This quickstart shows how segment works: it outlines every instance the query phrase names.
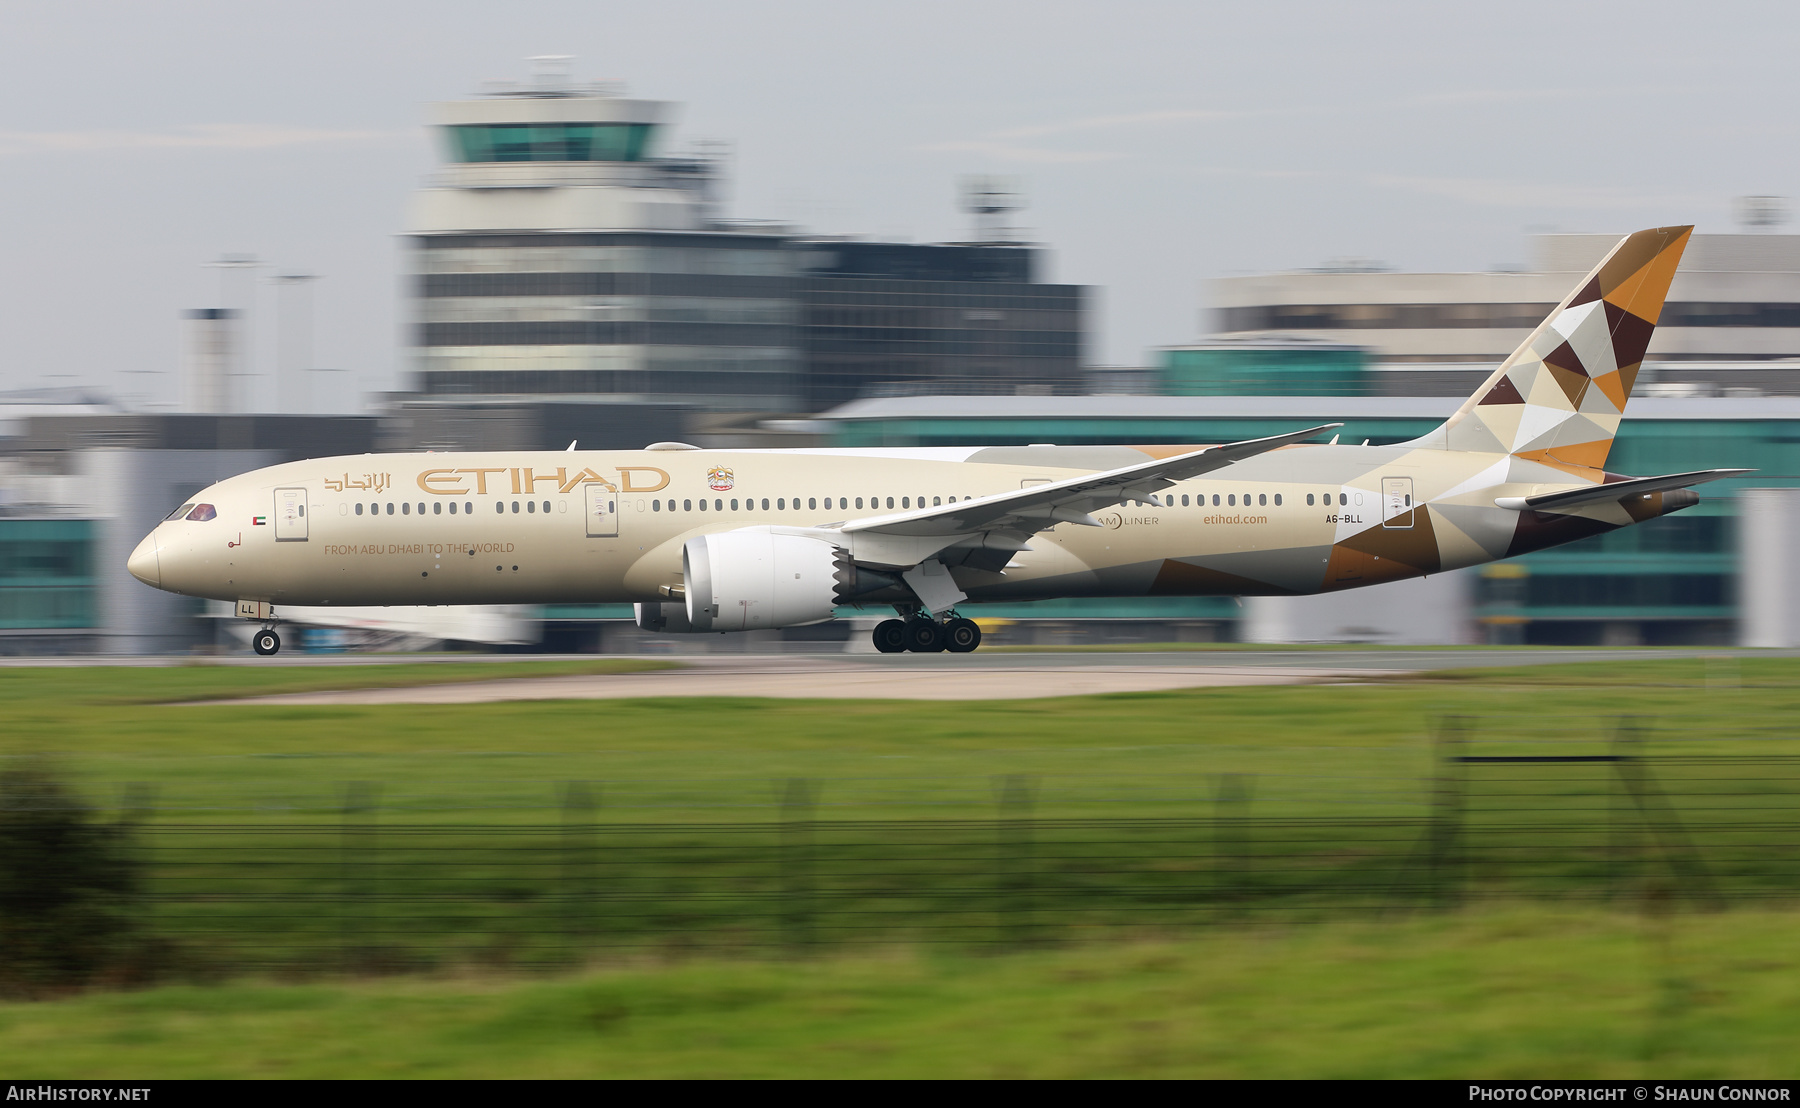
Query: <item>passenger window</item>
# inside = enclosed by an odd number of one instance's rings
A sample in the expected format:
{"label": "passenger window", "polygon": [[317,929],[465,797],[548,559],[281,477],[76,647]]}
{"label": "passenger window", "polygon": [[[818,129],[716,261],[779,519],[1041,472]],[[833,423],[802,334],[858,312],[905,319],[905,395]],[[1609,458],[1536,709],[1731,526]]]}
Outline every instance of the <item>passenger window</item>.
{"label": "passenger window", "polygon": [[1236,506],[1236,498],[1234,493],[1227,496],[1227,502],[1229,506]]}
{"label": "passenger window", "polygon": [[723,510],[723,499],[714,499],[713,504],[714,510],[719,511]]}
{"label": "passenger window", "polygon": [[390,516],[394,514],[394,505],[392,502],[388,502],[386,506],[386,514]]}
{"label": "passenger window", "polygon": [[457,514],[458,510],[457,502],[451,500],[448,504],[450,514]]}
{"label": "passenger window", "polygon": [[653,512],[661,512],[660,499],[653,499],[651,502],[651,507]]}
{"label": "passenger window", "polygon": [[535,514],[537,505],[536,502],[526,502],[526,506],[528,513]]}
{"label": "passenger window", "polygon": [[683,510],[691,512],[693,509],[691,500],[683,500]]}
{"label": "passenger window", "polygon": [[901,497],[901,504],[902,508],[906,508],[910,507],[910,498],[906,497]]}
{"label": "passenger window", "polygon": [[1188,495],[1183,494],[1180,500],[1181,506],[1185,507],[1188,506],[1189,500]]}
{"label": "passenger window", "polygon": [[731,510],[736,511],[739,509],[739,503],[738,499],[734,498],[730,501]]}
{"label": "passenger window", "polygon": [[698,501],[699,506],[699,510],[703,512],[707,510],[707,501],[703,498]]}
{"label": "passenger window", "polygon": [[886,500],[886,504],[887,508],[891,509],[895,507],[895,503],[894,498],[890,496]]}
{"label": "passenger window", "polygon": [[857,497],[855,500],[855,506],[858,510],[863,508],[863,497]]}
{"label": "passenger window", "polygon": [[297,505],[297,515],[303,518],[305,515],[305,503],[301,503]]}
{"label": "passenger window", "polygon": [[1313,506],[1315,502],[1314,494],[1308,493],[1306,497],[1306,504],[1309,506]]}
{"label": "passenger window", "polygon": [[817,506],[816,498],[808,498],[808,504],[809,510],[816,510]]}
{"label": "passenger window", "polygon": [[355,505],[355,515],[359,516],[363,516],[363,506],[359,501]]}
{"label": "passenger window", "polygon": [[433,514],[442,514],[443,510],[443,502],[439,501],[437,502],[433,502]]}
{"label": "passenger window", "polygon": [[768,498],[763,498],[761,504],[762,509],[765,511],[769,510],[770,503]]}
{"label": "passenger window", "polygon": [[505,514],[506,506],[504,502],[496,502],[496,509],[498,514]]}
{"label": "passenger window", "polygon": [[1345,493],[1339,493],[1339,502],[1340,506],[1347,506],[1348,502],[1348,495]]}
{"label": "passenger window", "polygon": [[1282,497],[1280,493],[1276,493],[1274,496],[1274,504],[1278,507],[1282,505]]}
{"label": "passenger window", "polygon": [[1267,506],[1267,494],[1258,494],[1258,502],[1259,506]]}
{"label": "passenger window", "polygon": [[551,510],[551,503],[547,501],[542,503],[542,511],[547,515]]}
{"label": "passenger window", "polygon": [[514,501],[511,505],[512,514],[518,514],[520,511],[520,502]]}
{"label": "passenger window", "polygon": [[777,498],[776,505],[778,510],[785,510],[785,498]]}
{"label": "passenger window", "polygon": [[1220,506],[1220,496],[1216,493],[1212,495],[1212,506],[1216,507]]}
{"label": "passenger window", "polygon": [[941,497],[933,497],[933,506],[941,506]]}
{"label": "passenger window", "polygon": [[401,515],[410,515],[410,504],[403,502],[401,505]]}

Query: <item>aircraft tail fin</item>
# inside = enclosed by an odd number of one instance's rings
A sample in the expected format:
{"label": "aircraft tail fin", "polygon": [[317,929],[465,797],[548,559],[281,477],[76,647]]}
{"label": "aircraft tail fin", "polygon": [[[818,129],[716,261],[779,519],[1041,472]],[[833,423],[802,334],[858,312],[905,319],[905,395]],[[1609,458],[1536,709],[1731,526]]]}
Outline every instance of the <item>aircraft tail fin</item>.
{"label": "aircraft tail fin", "polygon": [[1625,237],[1440,428],[1419,442],[1447,449],[1505,453],[1563,467],[1603,468],[1692,226],[1647,229]]}

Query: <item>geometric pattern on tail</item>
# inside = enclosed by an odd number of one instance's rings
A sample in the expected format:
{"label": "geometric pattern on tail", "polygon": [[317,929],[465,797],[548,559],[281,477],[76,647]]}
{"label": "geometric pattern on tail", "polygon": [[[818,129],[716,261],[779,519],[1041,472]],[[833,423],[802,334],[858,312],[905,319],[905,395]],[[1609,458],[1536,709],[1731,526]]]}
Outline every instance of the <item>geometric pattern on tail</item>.
{"label": "geometric pattern on tail", "polygon": [[1503,452],[1573,472],[1603,468],[1692,227],[1669,227],[1641,231],[1624,238],[1446,423],[1444,445],[1450,449]]}

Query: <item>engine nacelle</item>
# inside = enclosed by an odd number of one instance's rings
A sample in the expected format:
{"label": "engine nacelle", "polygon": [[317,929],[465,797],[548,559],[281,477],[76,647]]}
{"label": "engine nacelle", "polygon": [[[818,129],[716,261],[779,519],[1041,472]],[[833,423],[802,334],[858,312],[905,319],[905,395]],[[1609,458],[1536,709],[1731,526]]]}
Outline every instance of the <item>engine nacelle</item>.
{"label": "engine nacelle", "polygon": [[683,549],[686,615],[691,631],[738,631],[799,626],[831,620],[837,601],[838,550],[831,543],[807,537],[775,534],[763,527],[697,536],[688,540]]}
{"label": "engine nacelle", "polygon": [[666,633],[689,633],[694,630],[688,623],[685,603],[678,602],[634,603],[635,622],[638,628],[648,631]]}

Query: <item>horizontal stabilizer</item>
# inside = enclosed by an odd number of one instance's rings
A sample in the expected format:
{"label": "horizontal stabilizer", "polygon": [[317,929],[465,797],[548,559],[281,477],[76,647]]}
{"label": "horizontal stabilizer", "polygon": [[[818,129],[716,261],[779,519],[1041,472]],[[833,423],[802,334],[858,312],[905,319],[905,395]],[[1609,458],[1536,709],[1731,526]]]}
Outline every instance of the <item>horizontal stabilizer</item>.
{"label": "horizontal stabilizer", "polygon": [[1569,490],[1522,497],[1500,497],[1495,500],[1496,505],[1504,509],[1547,511],[1572,508],[1590,504],[1617,502],[1629,496],[1686,488],[1699,484],[1753,472],[1749,469],[1716,469],[1633,479]]}

